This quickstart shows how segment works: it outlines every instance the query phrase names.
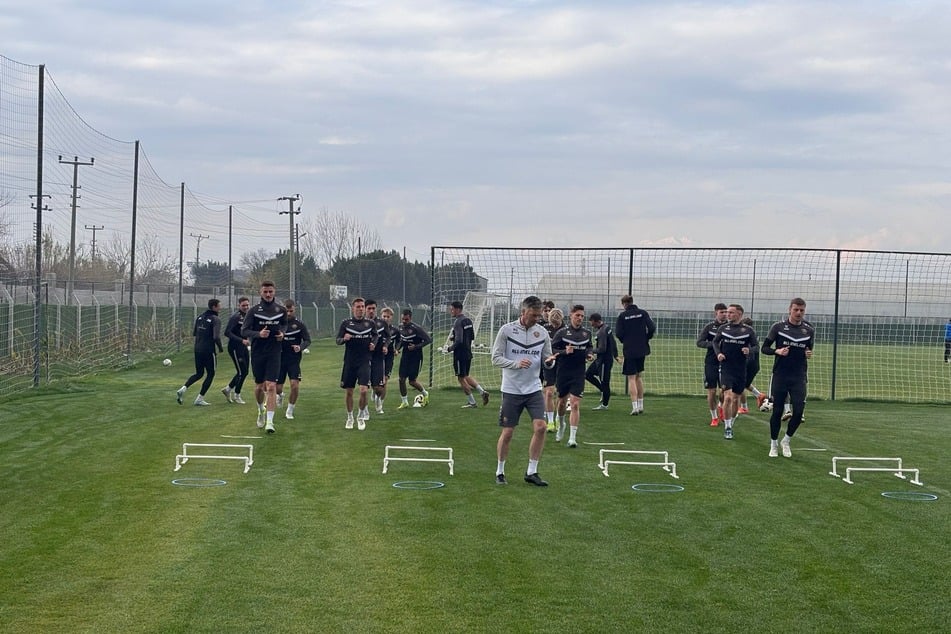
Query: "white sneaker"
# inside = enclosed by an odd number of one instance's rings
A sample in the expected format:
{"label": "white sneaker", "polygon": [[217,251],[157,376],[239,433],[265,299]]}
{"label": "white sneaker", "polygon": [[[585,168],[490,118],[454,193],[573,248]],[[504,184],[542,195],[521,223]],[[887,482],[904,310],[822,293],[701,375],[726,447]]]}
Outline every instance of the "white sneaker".
{"label": "white sneaker", "polygon": [[276,395],[276,407],[280,409],[283,405],[284,400],[284,396],[283,393]]}
{"label": "white sneaker", "polygon": [[221,393],[223,394],[226,399],[226,401],[230,403],[235,402],[233,401],[232,388],[229,386],[225,386],[227,387],[221,389]]}
{"label": "white sneaker", "polygon": [[348,417],[345,425],[345,429],[353,429],[354,425],[354,420],[352,416]]}
{"label": "white sneaker", "polygon": [[778,450],[777,446],[773,445],[771,445],[768,456],[769,457],[771,458],[778,457]]}
{"label": "white sneaker", "polygon": [[573,441],[569,440],[566,446],[570,448],[577,448],[578,445],[576,441]]}
{"label": "white sneaker", "polygon": [[276,432],[274,426],[273,421],[268,421],[265,426],[265,429],[268,434],[272,434]]}
{"label": "white sneaker", "polygon": [[246,403],[242,398],[240,394],[234,393],[233,392],[231,402],[237,404],[246,404]]}
{"label": "white sneaker", "polygon": [[288,410],[286,410],[284,415],[287,420],[292,420],[294,419],[294,415],[292,411]]}
{"label": "white sneaker", "polygon": [[792,412],[790,411],[784,411],[784,412],[781,417],[781,421],[785,422],[788,421],[792,418]]}
{"label": "white sneaker", "polygon": [[264,428],[266,421],[266,412],[259,410],[256,422],[257,428]]}
{"label": "white sneaker", "polygon": [[361,431],[365,430],[366,426],[366,420],[368,419],[362,418],[358,418],[356,422],[357,422],[357,429]]}
{"label": "white sneaker", "polygon": [[792,458],[792,453],[789,441],[785,436],[780,442],[780,446],[782,450],[783,457],[788,458]]}
{"label": "white sneaker", "polygon": [[594,411],[607,410],[609,406],[607,406],[602,403],[599,404],[599,405],[591,409]]}
{"label": "white sneaker", "polygon": [[200,394],[196,399],[194,403],[195,406],[207,406],[212,405],[204,399]]}

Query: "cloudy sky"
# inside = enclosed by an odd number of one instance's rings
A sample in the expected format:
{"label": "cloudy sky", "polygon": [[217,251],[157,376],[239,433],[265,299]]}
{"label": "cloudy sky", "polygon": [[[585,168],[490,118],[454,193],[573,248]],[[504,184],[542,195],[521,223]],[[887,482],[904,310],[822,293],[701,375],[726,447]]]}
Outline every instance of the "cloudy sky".
{"label": "cloudy sky", "polygon": [[44,64],[63,94],[90,125],[116,139],[141,140],[156,171],[169,183],[187,182],[190,190],[225,200],[268,200],[300,192],[306,217],[325,209],[357,214],[380,231],[385,246],[426,255],[430,245],[539,246],[795,246],[951,252],[951,2],[872,0],[858,2],[494,1],[463,2],[358,0],[331,2],[270,0],[44,1],[0,0],[0,54],[26,64]]}

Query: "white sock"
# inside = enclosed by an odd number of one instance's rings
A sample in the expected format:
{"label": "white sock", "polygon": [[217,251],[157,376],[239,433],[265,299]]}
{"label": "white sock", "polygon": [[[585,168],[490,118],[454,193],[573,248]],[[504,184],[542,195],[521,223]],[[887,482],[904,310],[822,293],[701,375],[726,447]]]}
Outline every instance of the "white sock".
{"label": "white sock", "polygon": [[274,416],[274,412],[272,411],[267,411],[266,418],[267,422],[269,423],[273,423]]}
{"label": "white sock", "polygon": [[467,395],[467,402],[470,404],[475,404],[476,402],[472,394],[470,393],[471,394]]}
{"label": "white sock", "polygon": [[771,440],[771,447],[774,448],[778,447],[778,440]]}
{"label": "white sock", "polygon": [[347,416],[348,420],[353,420],[353,411],[351,410],[347,412]]}
{"label": "white sock", "polygon": [[638,399],[636,402],[636,406],[639,412],[643,410],[643,399]]}
{"label": "white sock", "polygon": [[733,423],[734,419],[733,418],[729,418],[724,421],[724,423],[726,428],[728,429],[732,428]]}
{"label": "white sock", "polygon": [[402,403],[404,404],[408,404],[408,396],[401,396]]}
{"label": "white sock", "polygon": [[528,464],[527,475],[531,475],[537,472],[538,460],[532,460],[530,459]]}
{"label": "white sock", "polygon": [[545,414],[547,422],[550,424],[554,423],[554,419],[555,413],[552,411],[546,411]]}
{"label": "white sock", "polygon": [[504,473],[505,461],[498,461],[497,471],[497,475],[505,474]]}
{"label": "white sock", "polygon": [[576,435],[578,427],[576,426],[572,426],[570,427],[570,431],[569,442],[575,443],[576,441]]}
{"label": "white sock", "polygon": [[714,410],[710,410],[711,418],[717,418],[718,416],[718,414],[717,410],[713,409]]}
{"label": "white sock", "polygon": [[287,413],[292,414],[293,414],[295,406],[294,404],[289,404],[287,408]]}
{"label": "white sock", "polygon": [[422,393],[424,397],[428,397],[429,395],[428,391],[424,389],[423,388]]}
{"label": "white sock", "polygon": [[481,395],[482,394],[486,391],[484,389],[481,385],[477,384],[474,389],[475,389],[477,393]]}

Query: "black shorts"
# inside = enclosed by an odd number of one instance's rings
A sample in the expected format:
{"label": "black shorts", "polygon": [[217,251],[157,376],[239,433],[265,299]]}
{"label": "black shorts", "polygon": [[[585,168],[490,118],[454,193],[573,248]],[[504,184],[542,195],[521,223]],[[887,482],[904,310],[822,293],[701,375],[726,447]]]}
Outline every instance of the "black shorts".
{"label": "black shorts", "polygon": [[714,359],[713,363],[705,361],[704,366],[704,388],[709,390],[718,388],[720,384],[720,364]]}
{"label": "black shorts", "polygon": [[513,427],[517,426],[522,412],[527,410],[533,421],[545,419],[545,407],[544,396],[540,390],[527,395],[506,393],[502,393],[501,405],[499,412],[499,427]]}
{"label": "black shorts", "polygon": [[622,374],[628,376],[642,373],[645,368],[645,363],[646,357],[625,357],[623,363]]}
{"label": "black shorts", "polygon": [[251,356],[251,373],[256,384],[260,384],[266,382],[277,382],[281,369],[282,349],[278,346],[270,348],[258,347],[252,347]]}
{"label": "black shorts", "polygon": [[720,385],[725,390],[729,390],[737,394],[742,394],[745,390],[748,384],[746,376],[746,365],[735,366],[723,364],[720,368]]}
{"label": "black shorts", "polygon": [[472,355],[458,355],[454,353],[453,358],[453,363],[454,373],[456,377],[467,377],[470,373],[472,361]]}
{"label": "black shorts", "polygon": [[424,356],[420,353],[404,353],[401,359],[399,369],[399,377],[414,381],[418,378],[421,368]]}
{"label": "black shorts", "polygon": [[371,358],[370,365],[370,385],[375,386],[383,386],[387,375],[385,365],[386,365],[384,356],[375,356]]}
{"label": "black shorts", "polygon": [[370,386],[370,362],[355,364],[345,364],[342,370],[340,386],[344,389],[352,389],[358,385],[365,386]]}
{"label": "black shorts", "polygon": [[300,381],[302,377],[301,370],[301,360],[300,355],[293,353],[282,353],[282,358],[281,369],[278,377],[277,384],[284,384],[289,377],[292,380]]}
{"label": "black shorts", "polygon": [[557,373],[556,383],[556,387],[559,399],[571,394],[581,398],[585,383],[585,376],[583,372],[579,373],[578,371],[569,372],[561,371]]}

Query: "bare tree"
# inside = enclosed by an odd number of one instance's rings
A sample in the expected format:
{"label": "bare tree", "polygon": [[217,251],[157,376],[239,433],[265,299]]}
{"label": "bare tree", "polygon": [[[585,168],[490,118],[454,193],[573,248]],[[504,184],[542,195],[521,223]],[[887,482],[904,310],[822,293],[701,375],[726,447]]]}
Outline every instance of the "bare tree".
{"label": "bare tree", "polygon": [[[137,283],[156,283],[165,284],[177,282],[178,276],[178,259],[167,252],[156,235],[152,234],[147,234],[137,240],[136,253],[136,266],[135,277]],[[128,275],[128,266],[131,260],[131,245],[120,233],[114,232],[111,240],[107,242],[100,252],[100,257],[109,264],[120,278]]]}
{"label": "bare tree", "polygon": [[358,217],[338,211],[332,212],[323,207],[317,219],[307,218],[301,224],[301,230],[305,235],[301,238],[300,251],[302,255],[313,258],[321,269],[326,270],[342,259],[354,258],[360,253],[365,253],[382,248],[382,241],[376,230],[362,222]]}

